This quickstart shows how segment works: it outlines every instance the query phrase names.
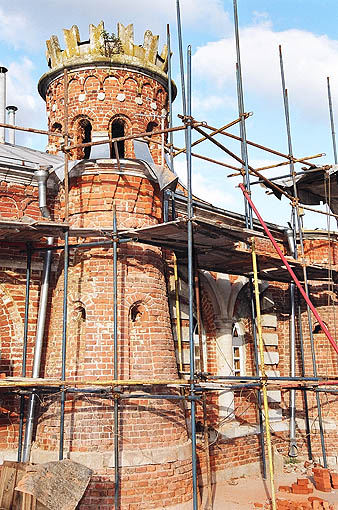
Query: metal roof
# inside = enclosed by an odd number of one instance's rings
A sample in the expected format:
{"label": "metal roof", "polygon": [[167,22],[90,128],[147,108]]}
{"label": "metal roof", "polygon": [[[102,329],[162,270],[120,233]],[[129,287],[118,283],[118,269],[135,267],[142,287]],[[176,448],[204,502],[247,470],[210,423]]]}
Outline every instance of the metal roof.
{"label": "metal roof", "polygon": [[32,170],[33,171],[41,165],[52,166],[53,168],[64,163],[64,155],[55,155],[21,146],[5,143],[0,145],[0,165],[2,166],[7,165],[24,167],[28,170]]}

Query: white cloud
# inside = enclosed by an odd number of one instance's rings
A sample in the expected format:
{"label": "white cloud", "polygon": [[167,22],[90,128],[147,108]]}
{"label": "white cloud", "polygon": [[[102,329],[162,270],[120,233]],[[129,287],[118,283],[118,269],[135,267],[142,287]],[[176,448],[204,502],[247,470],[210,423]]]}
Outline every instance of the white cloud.
{"label": "white cloud", "polygon": [[195,118],[200,120],[204,116],[208,116],[212,113],[216,112],[218,114],[225,116],[228,109],[235,110],[237,105],[236,99],[232,96],[212,94],[208,94],[204,95],[199,90],[195,90],[192,95],[192,111]]}
{"label": "white cloud", "polygon": [[[193,158],[192,165],[192,191],[195,196],[212,204],[221,208],[243,212],[243,203],[240,198],[240,193],[236,193],[236,188],[243,178],[239,177],[228,178],[227,175],[234,172],[232,170],[226,171],[224,167],[219,166]],[[175,160],[175,171],[184,185],[187,183],[187,176],[186,161],[181,155],[180,158]],[[249,164],[254,168],[275,164],[278,161],[271,159],[252,159]],[[230,158],[218,158],[220,162],[232,165],[237,164]],[[279,175],[281,171],[280,168],[271,173],[270,170],[270,177],[274,175]],[[257,181],[257,177],[251,177],[251,182]],[[286,174],[289,172],[288,167],[283,167],[288,170],[281,172]],[[257,192],[260,187],[255,186]]]}
{"label": "white cloud", "polygon": [[[158,2],[154,0],[131,0],[127,2],[120,0],[98,0],[94,2],[87,0],[60,0],[56,2],[52,0],[29,0],[19,0],[9,5],[7,0],[0,0],[0,38],[15,47],[32,47],[39,48],[46,38],[55,33],[61,36],[63,28],[70,28],[74,23],[79,26],[82,39],[86,39],[88,35],[88,25],[92,23],[96,24],[104,18],[107,30],[116,32],[116,25],[119,20],[124,24],[135,23],[135,31],[137,40],[142,38],[145,29],[150,29],[155,33],[159,33],[164,43],[167,23],[176,24],[176,0]],[[228,13],[224,9],[221,0],[181,0],[181,15],[183,28],[187,28],[205,32],[217,37],[229,31],[231,26]],[[60,37],[61,47],[63,44],[62,36]]]}
{"label": "white cloud", "polygon": [[29,23],[27,18],[20,12],[11,12],[6,8],[2,8],[0,5],[0,38],[1,40],[10,44],[15,48],[19,47],[23,44],[28,43],[27,39],[27,32]]}
{"label": "white cloud", "polygon": [[[16,116],[16,124],[22,126],[42,128],[46,125],[46,116],[44,110],[44,104],[42,100],[38,95],[36,91],[36,82],[34,76],[35,67],[32,61],[26,57],[23,57],[18,61],[11,62],[8,66],[7,81],[7,104],[17,106],[18,110]],[[29,134],[25,134],[17,132],[16,137],[17,143],[35,146],[41,140],[36,134],[34,138]],[[45,139],[42,147],[46,145],[46,139]]]}
{"label": "white cloud", "polygon": [[[227,209],[233,209],[236,204],[236,200],[230,193],[225,190],[226,182],[224,179],[224,185],[215,186],[215,180],[208,178],[208,173],[203,171],[202,169],[197,166],[193,165],[192,190],[193,195],[216,206],[223,207],[225,203]],[[180,160],[175,160],[175,171],[179,177],[181,182],[186,186],[187,180],[187,175],[186,164],[183,158]]]}
{"label": "white cloud", "polygon": [[[297,106],[302,114],[311,119],[327,114],[326,77],[330,75],[333,84],[338,82],[338,41],[330,39],[326,36],[319,36],[307,31],[292,29],[279,32],[274,31],[270,22],[264,20],[264,22],[242,29],[240,33],[242,66],[245,92],[254,94],[265,101],[272,101],[278,98],[281,102],[281,83],[279,62],[278,45],[282,45],[287,86],[291,104]],[[235,87],[235,47],[233,37],[228,37],[216,42],[211,42],[204,46],[198,48],[193,57],[194,74],[204,82],[209,81],[211,91],[221,94],[228,86]],[[338,104],[338,87],[332,87],[334,103]]]}

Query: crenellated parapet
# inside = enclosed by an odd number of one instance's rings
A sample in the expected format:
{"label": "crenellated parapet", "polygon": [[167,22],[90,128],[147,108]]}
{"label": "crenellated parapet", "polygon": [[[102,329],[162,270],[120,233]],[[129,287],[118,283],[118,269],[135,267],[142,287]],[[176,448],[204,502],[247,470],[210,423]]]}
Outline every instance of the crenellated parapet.
{"label": "crenellated parapet", "polygon": [[[143,45],[134,44],[134,31],[132,23],[125,27],[122,23],[117,23],[117,37],[110,36],[104,29],[104,22],[102,21],[96,26],[92,24],[89,27],[89,40],[81,42],[78,28],[75,24],[72,28],[63,30],[65,43],[65,49],[61,49],[58,37],[54,35],[46,41],[47,49],[46,56],[50,71],[45,74],[40,81],[42,81],[52,74],[65,68],[77,67],[82,65],[101,64],[109,63],[109,65],[120,67],[125,66],[143,70],[159,75],[163,79],[167,79],[167,68],[168,56],[167,45],[164,45],[160,54],[158,53],[159,35],[153,35],[150,30],[145,30]],[[43,87],[39,86],[40,93],[44,95]]]}

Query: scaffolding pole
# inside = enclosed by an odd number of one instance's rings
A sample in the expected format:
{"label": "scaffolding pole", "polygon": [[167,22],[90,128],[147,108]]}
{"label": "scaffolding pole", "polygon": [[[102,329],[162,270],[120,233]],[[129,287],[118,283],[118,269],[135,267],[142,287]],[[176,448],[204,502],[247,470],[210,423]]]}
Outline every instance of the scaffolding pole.
{"label": "scaffolding pole", "polygon": [[[188,120],[186,132],[186,150],[188,199],[187,202],[188,224],[188,276],[189,298],[189,336],[190,358],[190,396],[195,397],[195,355],[194,342],[193,319],[194,296],[193,262],[193,217],[192,194],[192,178],[191,155],[191,123]],[[197,463],[196,440],[196,403],[194,399],[191,399],[191,429],[192,451],[192,465],[193,487],[193,510],[198,510],[197,487]],[[187,116],[191,118],[191,47],[189,44],[187,52]]]}
{"label": "scaffolding pole", "polygon": [[[68,229],[65,233],[64,248],[64,276],[63,299],[63,312],[62,335],[62,344],[61,377],[65,381],[66,375],[67,336],[68,297],[68,280],[69,258],[69,233]],[[59,450],[59,460],[62,460],[64,456],[64,431],[65,413],[66,391],[64,386],[61,391],[60,427]],[[66,222],[68,222],[69,216],[69,181],[68,168],[69,152],[64,152],[64,184],[65,196],[64,217]],[[64,127],[65,131],[64,136],[66,146],[68,146],[68,73],[66,69],[64,71]]]}
{"label": "scaffolding pole", "polygon": [[[113,324],[114,346],[114,378],[118,379],[118,332],[117,321],[118,317],[117,294],[117,252],[119,239],[117,233],[117,224],[116,207],[114,203],[113,210],[113,229],[114,233],[113,244]],[[114,489],[114,496],[115,510],[118,510],[120,506],[120,480],[119,457],[119,396],[115,391],[114,396],[114,478],[115,482]]]}
{"label": "scaffolding pole", "polygon": [[264,352],[264,347],[262,331],[260,307],[260,299],[258,281],[257,261],[255,247],[255,240],[253,237],[251,246],[252,252],[252,258],[254,277],[254,288],[256,309],[257,321],[257,328],[259,349],[260,361],[260,368],[262,376],[262,387],[264,411],[266,439],[267,447],[269,470],[272,510],[277,510],[274,477],[274,471],[271,440],[270,429],[269,411],[266,380],[265,375]]}
{"label": "scaffolding pole", "polygon": [[[245,174],[243,174],[243,182],[248,193],[250,193],[250,179],[248,159],[248,151],[245,120],[246,121],[244,101],[243,85],[241,63],[240,46],[238,17],[237,6],[237,0],[234,0],[233,3],[237,61],[236,66],[236,79],[237,87],[238,107],[240,123],[241,154],[244,165]],[[254,351],[254,358],[256,375],[259,375],[259,363],[257,339],[257,309],[255,305],[254,292],[254,288],[251,276],[249,279],[251,310],[251,322],[253,335]],[[260,431],[259,439],[260,443],[262,459],[262,470],[263,478],[266,479],[266,463],[264,443],[264,432],[262,408],[262,397],[260,389],[257,390],[257,406]],[[245,215],[246,227],[253,230],[253,220],[251,207],[244,198],[245,206]]]}
{"label": "scaffolding pole", "polygon": [[[294,238],[296,242],[296,220],[298,229],[302,257],[304,260],[304,252],[302,224],[299,212],[298,193],[294,172],[294,164],[292,158],[290,161],[290,172],[293,182],[293,191],[295,200],[292,204],[292,225]],[[288,93],[286,88],[282,50],[281,44],[279,47],[279,55],[283,97],[287,135],[289,155],[293,158],[293,152],[291,134]],[[290,449],[289,454],[296,457],[297,453],[294,448],[296,447],[296,431],[295,416],[296,410],[295,397],[295,393],[291,391],[290,398],[291,415],[290,420]],[[326,451],[323,425],[321,407],[320,396],[316,392],[316,400],[320,433],[324,467],[327,467]],[[314,375],[317,374],[315,350],[312,328],[312,319],[308,302],[307,305],[307,311],[310,339]],[[293,343],[291,351],[291,376],[295,376],[295,329],[293,332]],[[304,283],[306,296],[309,297],[307,274],[305,266],[303,266]],[[294,319],[294,310],[295,290],[291,283],[291,299],[293,299],[293,326],[295,326]],[[294,249],[297,257],[297,248],[295,243]]]}
{"label": "scaffolding pole", "polygon": [[[31,279],[31,264],[32,256],[31,243],[27,241],[26,246],[27,261],[26,264],[26,275],[25,298],[25,304],[24,327],[23,343],[22,364],[22,371],[21,373],[22,377],[26,377],[27,354],[28,332],[29,306],[30,287]],[[18,462],[21,462],[22,456],[22,449],[23,431],[25,408],[25,399],[24,395],[20,395],[20,412],[19,430],[18,439],[18,454],[17,458]]]}

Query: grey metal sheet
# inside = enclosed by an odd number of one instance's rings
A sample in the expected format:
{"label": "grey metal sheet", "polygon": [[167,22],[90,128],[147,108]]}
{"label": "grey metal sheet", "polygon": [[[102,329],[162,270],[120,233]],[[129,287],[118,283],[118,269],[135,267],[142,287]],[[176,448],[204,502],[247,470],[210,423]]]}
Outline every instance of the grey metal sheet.
{"label": "grey metal sheet", "polygon": [[21,167],[24,166],[32,169],[33,170],[40,165],[48,165],[54,167],[63,163],[64,159],[62,155],[54,155],[44,152],[20,146],[6,143],[4,144],[0,144],[0,164],[5,165],[17,165]]}

